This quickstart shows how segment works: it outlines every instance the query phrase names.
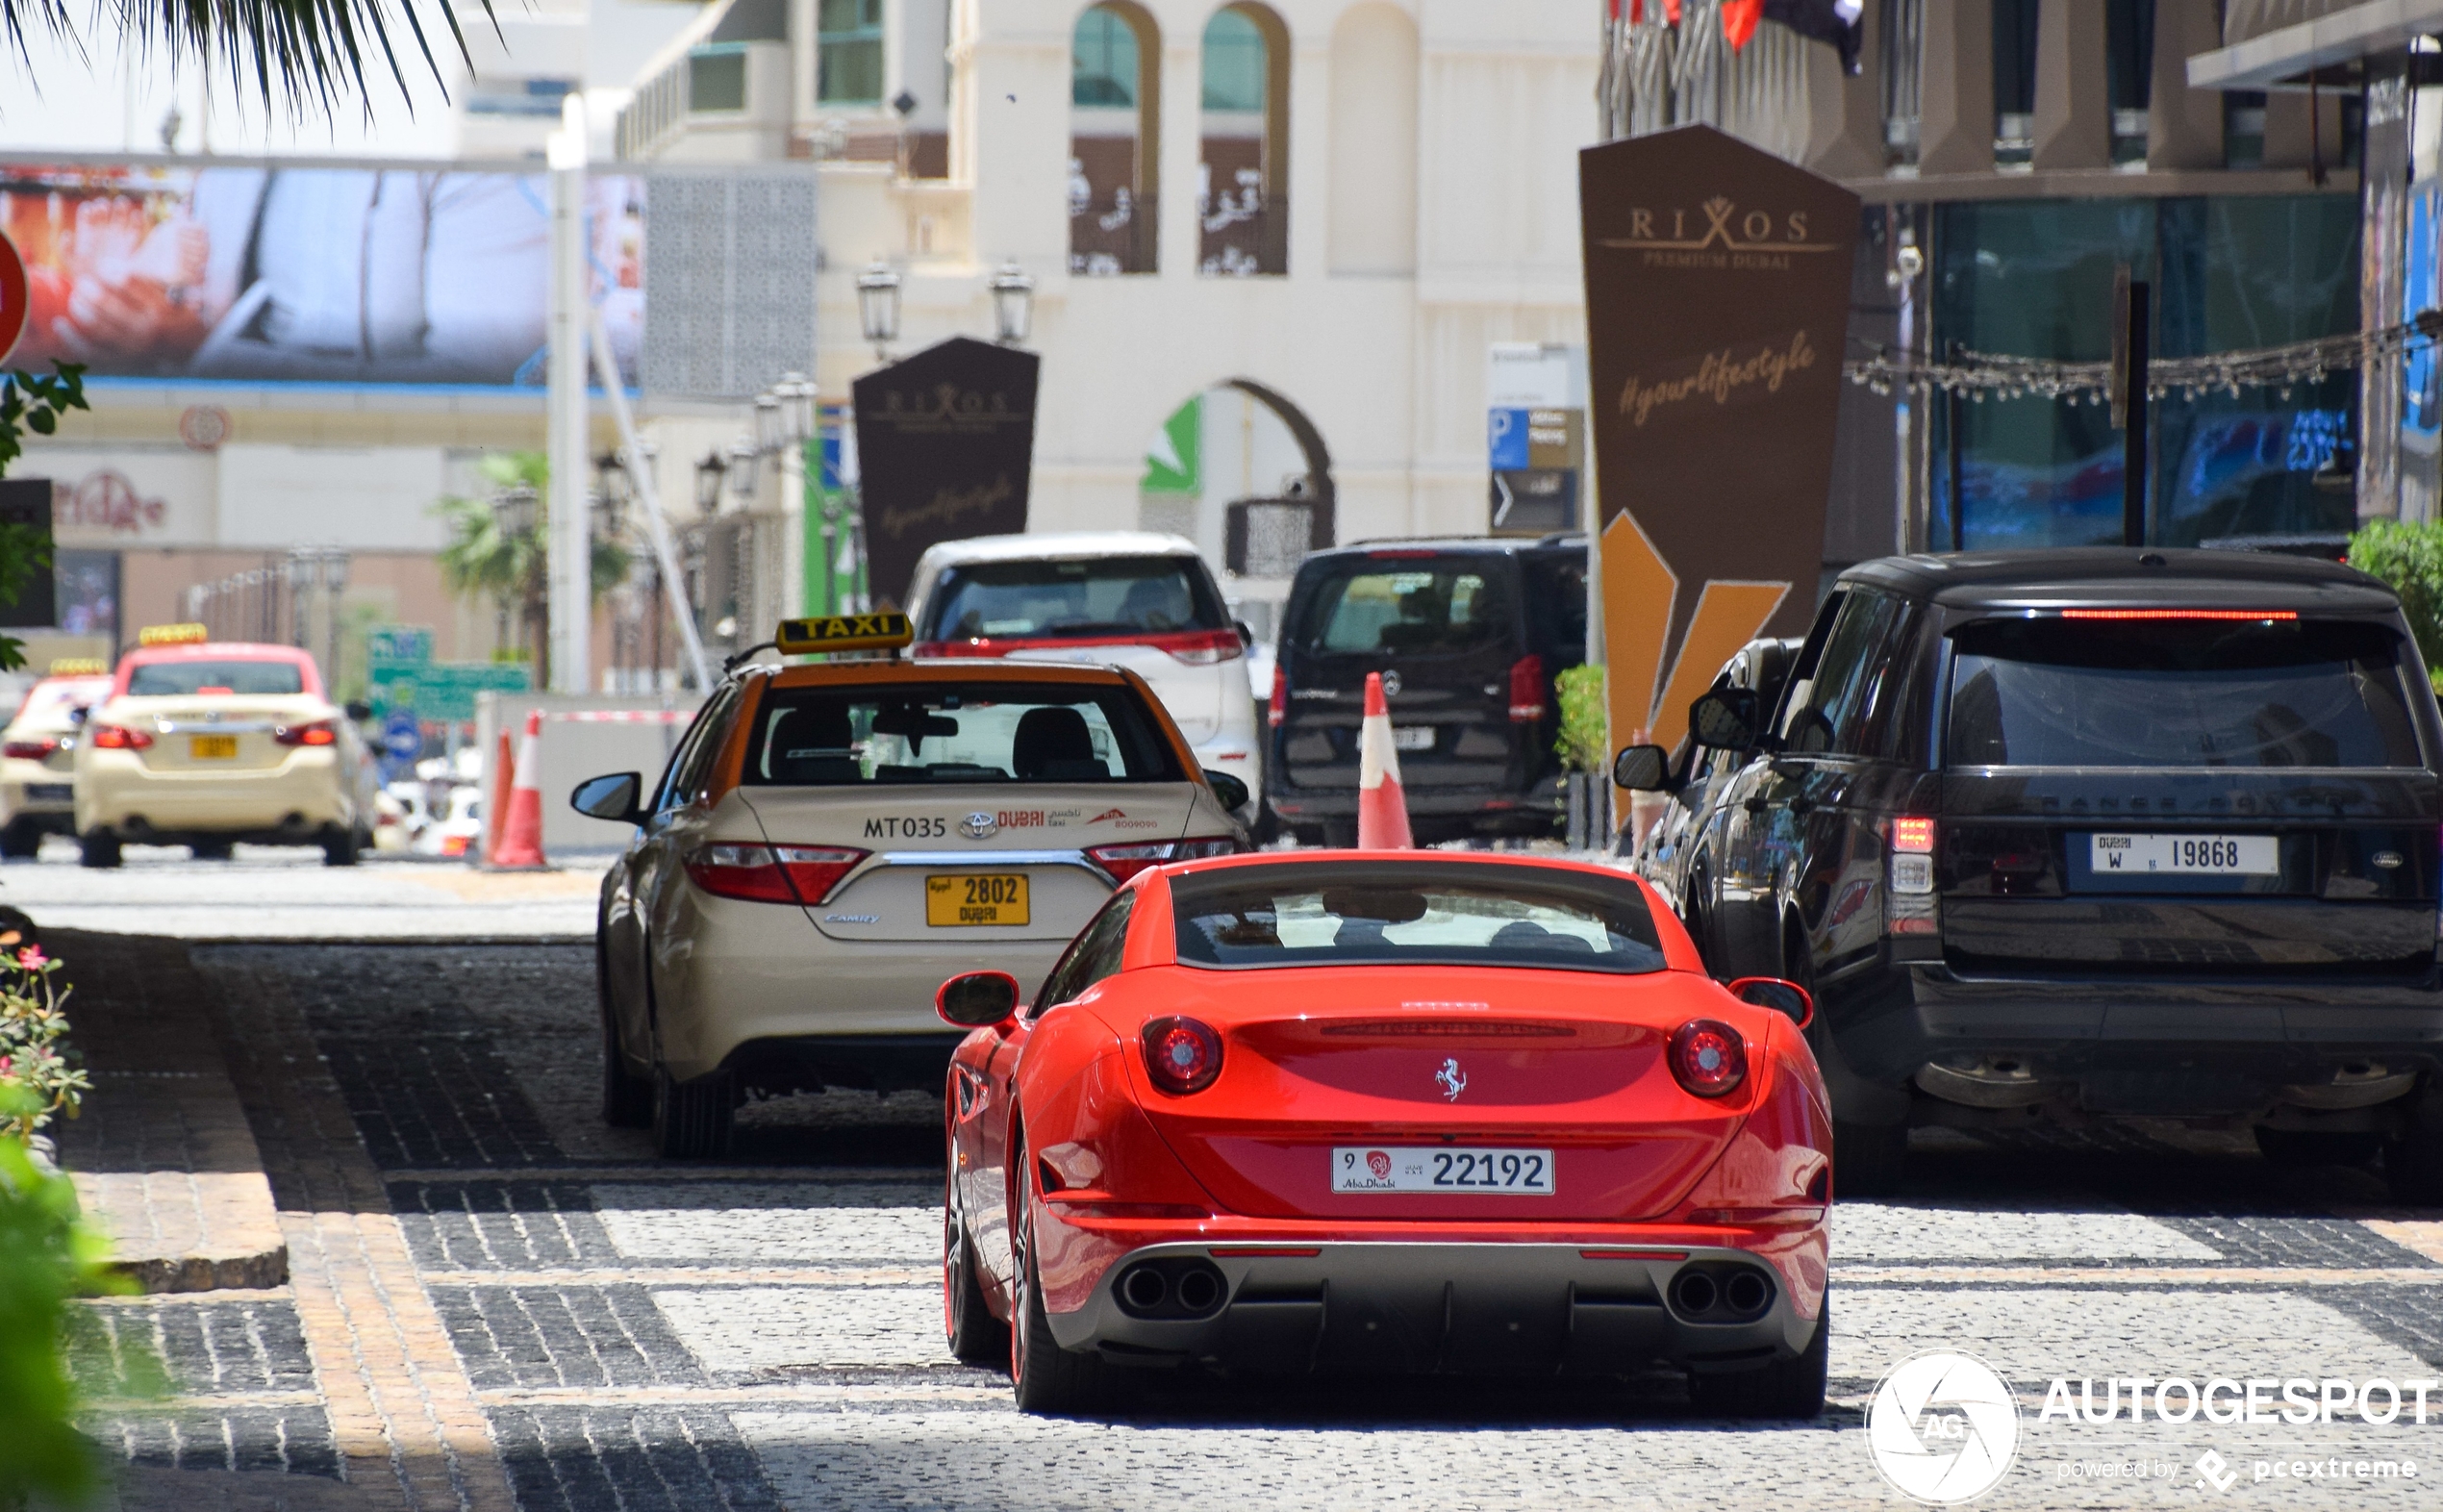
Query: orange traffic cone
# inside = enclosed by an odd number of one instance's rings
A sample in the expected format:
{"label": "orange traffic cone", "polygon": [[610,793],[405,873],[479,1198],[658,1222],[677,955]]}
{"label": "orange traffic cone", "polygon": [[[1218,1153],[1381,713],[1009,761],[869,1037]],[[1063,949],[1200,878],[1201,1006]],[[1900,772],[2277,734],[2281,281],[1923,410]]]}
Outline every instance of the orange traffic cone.
{"label": "orange traffic cone", "polygon": [[510,733],[504,729],[499,734],[490,790],[483,794],[482,833],[468,860],[476,866],[488,866],[498,849],[516,766]]}
{"label": "orange traffic cone", "polygon": [[546,866],[541,841],[541,803],[539,786],[539,741],[541,719],[541,711],[530,711],[514,767],[514,778],[491,864],[496,869],[541,869]]}
{"label": "orange traffic cone", "polygon": [[1415,849],[1380,673],[1368,673],[1360,745],[1360,782],[1357,822],[1357,844],[1360,849]]}

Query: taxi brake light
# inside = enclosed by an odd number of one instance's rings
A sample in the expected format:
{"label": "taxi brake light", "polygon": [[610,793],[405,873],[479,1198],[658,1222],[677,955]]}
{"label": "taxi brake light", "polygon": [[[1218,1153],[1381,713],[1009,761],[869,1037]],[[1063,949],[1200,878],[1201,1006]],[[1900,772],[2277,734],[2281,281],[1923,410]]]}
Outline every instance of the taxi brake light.
{"label": "taxi brake light", "polygon": [[146,732],[113,725],[98,725],[93,728],[90,738],[93,747],[100,749],[126,749],[140,750],[150,748],[154,743],[154,738]]}
{"label": "taxi brake light", "polygon": [[24,741],[10,741],[5,743],[4,751],[6,756],[13,759],[39,760],[54,754],[60,747],[60,743],[52,738]]}
{"label": "taxi brake light", "polygon": [[272,734],[276,743],[286,746],[324,747],[334,744],[337,740],[336,728],[331,721],[317,721],[292,726],[278,726]]}
{"label": "taxi brake light", "polygon": [[1117,881],[1122,883],[1147,868],[1177,862],[1232,854],[1237,848],[1236,842],[1225,836],[1176,841],[1089,847],[1086,854]]}
{"label": "taxi brake light", "polygon": [[722,897],[787,904],[821,902],[831,891],[869,852],[856,848],[725,844],[700,845],[687,857],[686,867],[692,880],[705,891]]}

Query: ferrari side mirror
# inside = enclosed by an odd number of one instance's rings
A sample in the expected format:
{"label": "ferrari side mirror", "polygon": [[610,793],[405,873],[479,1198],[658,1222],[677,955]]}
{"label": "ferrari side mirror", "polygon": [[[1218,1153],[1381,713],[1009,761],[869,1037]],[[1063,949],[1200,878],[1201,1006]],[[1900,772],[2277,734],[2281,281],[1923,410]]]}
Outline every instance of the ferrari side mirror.
{"label": "ferrari side mirror", "polygon": [[1813,995],[1799,984],[1783,979],[1760,976],[1734,979],[1726,986],[1732,995],[1749,1004],[1776,1010],[1785,1014],[1802,1030],[1811,1022],[1814,1009]]}
{"label": "ferrari side mirror", "polygon": [[995,1027],[1011,1021],[1017,1015],[1020,995],[1020,983],[1009,973],[993,970],[963,974],[946,980],[937,992],[937,1015],[950,1026],[966,1029]]}

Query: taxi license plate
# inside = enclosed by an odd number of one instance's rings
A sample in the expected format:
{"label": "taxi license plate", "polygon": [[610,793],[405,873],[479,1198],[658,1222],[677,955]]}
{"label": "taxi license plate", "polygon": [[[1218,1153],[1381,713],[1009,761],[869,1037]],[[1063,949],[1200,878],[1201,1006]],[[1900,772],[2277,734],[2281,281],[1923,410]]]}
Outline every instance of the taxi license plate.
{"label": "taxi license plate", "polygon": [[1540,1148],[1455,1148],[1410,1147],[1339,1147],[1331,1150],[1331,1189],[1334,1194],[1479,1194],[1550,1197],[1555,1194],[1553,1151]]}
{"label": "taxi license plate", "polygon": [[1030,922],[1029,878],[1024,874],[937,874],[926,877],[927,925],[937,927],[984,926],[1024,926]]}
{"label": "taxi license plate", "polygon": [[2135,834],[2096,834],[2091,837],[2091,867],[2101,878],[2114,873],[2175,874],[2276,875],[2280,871],[2279,839],[2271,836]]}
{"label": "taxi license plate", "polygon": [[198,735],[190,737],[190,758],[196,760],[218,760],[235,759],[238,754],[238,741],[235,735]]}

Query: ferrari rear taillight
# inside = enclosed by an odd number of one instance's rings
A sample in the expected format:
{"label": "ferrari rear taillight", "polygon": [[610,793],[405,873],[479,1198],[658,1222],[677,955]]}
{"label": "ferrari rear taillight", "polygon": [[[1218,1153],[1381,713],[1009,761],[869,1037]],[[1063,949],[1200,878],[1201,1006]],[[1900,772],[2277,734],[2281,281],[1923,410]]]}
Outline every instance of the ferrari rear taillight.
{"label": "ferrari rear taillight", "polygon": [[1289,682],[1285,668],[1276,664],[1273,675],[1268,707],[1268,721],[1270,726],[1278,727],[1285,720],[1289,691]]}
{"label": "ferrari rear taillight", "polygon": [[813,904],[822,902],[831,891],[869,852],[844,847],[716,844],[699,846],[687,857],[688,875],[700,888],[718,896],[753,901]]}
{"label": "ferrari rear taillight", "polygon": [[1124,882],[1146,869],[1174,862],[1232,854],[1237,843],[1227,837],[1210,837],[1178,841],[1108,845],[1089,848],[1086,854],[1117,881]]}
{"label": "ferrari rear taillight", "polygon": [[10,741],[5,743],[5,756],[13,759],[42,760],[55,753],[60,747],[60,743],[52,738],[27,741]]}
{"label": "ferrari rear taillight", "polygon": [[1511,668],[1509,677],[1509,718],[1516,722],[1530,722],[1543,718],[1545,712],[1544,665],[1541,656],[1530,655],[1520,658]]}
{"label": "ferrari rear taillight", "polygon": [[1160,1091],[1173,1095],[1191,1095],[1211,1085],[1218,1076],[1222,1063],[1222,1044],[1217,1032],[1204,1022],[1188,1017],[1164,1017],[1149,1021],[1140,1033],[1149,1077]]}
{"label": "ferrari rear taillight", "polygon": [[94,748],[117,750],[140,750],[150,748],[154,743],[153,736],[143,731],[119,726],[103,724],[94,726],[89,739]]}
{"label": "ferrari rear taillight", "polygon": [[1736,1090],[1746,1079],[1748,1062],[1739,1030],[1719,1021],[1698,1019],[1683,1023],[1672,1034],[1667,1057],[1675,1079],[1688,1093],[1704,1097],[1720,1097]]}
{"label": "ferrari rear taillight", "polygon": [[338,739],[335,725],[328,720],[275,727],[272,738],[279,745],[304,747],[320,747],[333,745]]}

